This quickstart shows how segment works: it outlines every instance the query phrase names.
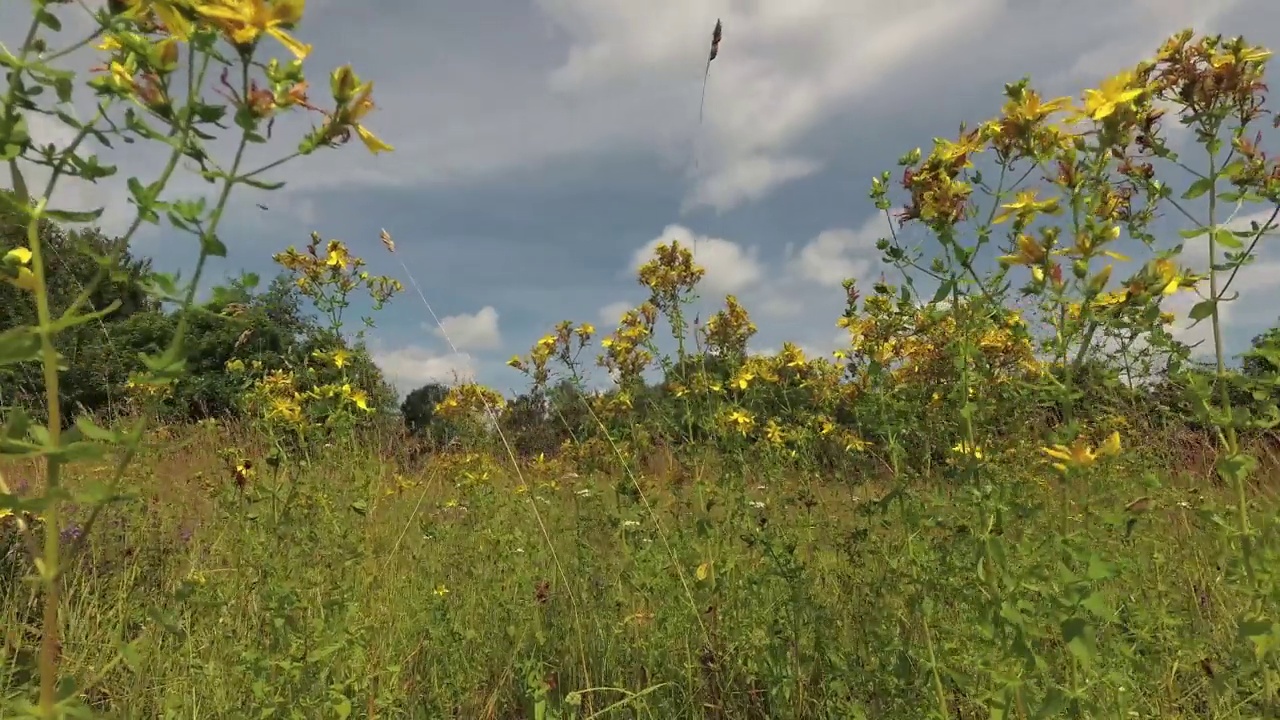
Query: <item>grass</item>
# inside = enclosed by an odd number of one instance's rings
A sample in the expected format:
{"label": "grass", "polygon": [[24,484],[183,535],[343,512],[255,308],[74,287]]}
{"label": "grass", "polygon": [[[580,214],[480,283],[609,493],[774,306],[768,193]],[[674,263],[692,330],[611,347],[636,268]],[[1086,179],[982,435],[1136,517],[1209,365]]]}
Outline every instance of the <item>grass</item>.
{"label": "grass", "polygon": [[[981,616],[989,611],[977,560],[981,538],[969,505],[951,494],[852,478],[800,478],[761,466],[742,474],[708,458],[660,475],[574,477],[549,468],[526,470],[527,486],[482,454],[400,461],[391,446],[330,447],[300,467],[298,478],[273,477],[251,435],[205,426],[151,447],[128,479],[137,496],[102,517],[68,582],[62,653],[66,672],[84,683],[93,706],[107,717],[249,717],[274,707],[280,717],[530,718],[583,717],[688,718],[920,718],[942,693],[953,717],[987,717],[973,679],[993,661]],[[1230,499],[1206,477],[1174,474],[1187,459],[1146,452],[1150,466],[1118,471],[1091,489],[1091,508],[1072,507],[1094,562],[1118,563],[1102,584],[1110,615],[1097,632],[1093,696],[1110,698],[1120,717],[1223,717],[1248,698],[1219,663],[1236,640],[1232,618],[1243,604],[1218,569],[1220,536],[1196,509]],[[1027,602],[1051,603],[1071,593],[1038,545],[1055,535],[1059,507],[1041,505],[1003,530]],[[25,686],[38,636],[39,602],[21,577],[26,562],[10,551],[0,579],[5,622],[5,687],[14,694]],[[1053,627],[1036,627],[1034,608],[1015,605],[1001,611],[1027,613],[1040,657],[1070,659]],[[1026,500],[1051,496],[1009,462],[996,472]],[[228,468],[228,450],[261,460],[242,491]],[[1122,509],[1138,495],[1152,498],[1154,510],[1137,516]],[[1266,462],[1257,482],[1272,486],[1280,466]],[[1043,670],[1049,676],[1071,672],[1067,662]],[[22,477],[33,468],[6,467],[7,478]],[[1273,500],[1260,492],[1260,509],[1274,510]]]}
{"label": "grass", "polygon": [[[6,409],[0,537],[0,611],[4,612],[0,716],[149,718],[785,718],[1216,718],[1280,718],[1280,520],[1275,499],[1276,337],[1255,340],[1251,368],[1229,369],[1220,302],[1280,213],[1280,165],[1257,148],[1268,50],[1187,30],[1165,41],[1152,61],[1122,72],[1074,100],[1041,98],[1026,82],[1009,84],[999,117],[901,159],[902,179],[874,177],[869,197],[894,227],[875,245],[905,284],[873,283],[871,296],[846,281],[839,360],[809,359],[792,343],[773,356],[747,352],[757,328],[734,296],[703,324],[687,322],[704,271],[678,242],[660,244],[636,275],[650,295],[600,341],[596,364],[616,381],[612,393],[581,393],[595,327],[565,321],[510,364],[530,379],[530,392],[499,416],[495,391],[467,382],[419,408],[456,447],[415,455],[398,434],[378,432],[378,382],[361,386],[342,318],[356,296],[378,310],[405,286],[373,274],[337,239],[273,256],[323,330],[313,353],[217,360],[243,427],[210,423],[127,434],[62,414],[72,403],[61,331],[104,316],[81,305],[114,261],[103,262],[67,311],[55,310],[44,221],[92,218],[48,208],[9,164],[25,234],[3,257],[3,279],[35,302],[0,339],[0,363],[40,365],[44,426]],[[194,303],[206,259],[226,253],[217,235],[231,189],[272,168],[242,169],[243,151],[306,88],[296,67],[268,66],[265,94],[247,60],[261,21],[246,4],[196,19],[184,105],[154,85],[174,68],[112,25],[113,69],[96,96],[139,104],[173,132],[169,167],[155,183],[131,179],[138,221],[111,245],[118,260],[145,218],[162,216],[200,241],[189,286],[156,274],[148,292],[181,305],[165,352],[148,347],[126,389],[148,416],[159,413],[191,353],[196,312],[243,320],[244,302]],[[241,140],[214,203],[160,201],[170,173],[221,113],[203,100],[204,61],[225,41],[244,61],[232,96]],[[30,57],[53,57],[38,30],[60,26],[38,4],[6,93],[5,147],[33,151],[13,110],[34,107],[45,84],[64,102],[66,75],[37,70]],[[301,155],[356,134],[374,153],[389,149],[361,126],[373,90],[347,66],[333,72],[333,112],[297,146]],[[1188,316],[1213,327],[1213,369],[1193,365],[1161,301],[1179,291],[1200,293]],[[1188,219],[1180,238],[1204,238],[1203,273],[1174,261],[1184,247],[1159,248],[1165,215]],[[1183,164],[1159,133],[1164,116],[1188,126],[1206,154],[1200,171]],[[559,459],[516,462],[493,428],[570,451]],[[75,152],[101,115],[44,164],[69,172],[108,174]],[[120,471],[88,460],[96,449],[134,449],[151,442]],[[1157,177],[1156,162],[1197,176],[1181,192]],[[1148,259],[1113,279],[1125,238]],[[1265,208],[1248,231],[1227,227],[1245,205]],[[186,16],[162,2],[154,8],[172,29]],[[908,224],[932,239],[926,251],[905,241]],[[254,336],[251,325],[239,331],[232,355]],[[914,285],[924,275],[939,283],[931,294]]]}

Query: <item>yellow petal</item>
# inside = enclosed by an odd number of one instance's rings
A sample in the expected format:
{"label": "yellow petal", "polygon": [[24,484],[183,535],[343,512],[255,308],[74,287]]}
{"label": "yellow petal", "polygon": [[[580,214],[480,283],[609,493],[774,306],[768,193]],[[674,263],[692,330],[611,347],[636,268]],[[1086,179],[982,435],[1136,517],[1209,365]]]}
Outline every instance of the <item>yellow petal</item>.
{"label": "yellow petal", "polygon": [[4,257],[5,264],[14,264],[25,265],[29,263],[32,257],[32,253],[28,248],[22,247],[17,247],[7,252]]}
{"label": "yellow petal", "polygon": [[1118,455],[1121,449],[1121,439],[1118,431],[1113,431],[1111,434],[1099,449],[1099,454],[1108,455]]}
{"label": "yellow petal", "polygon": [[361,140],[371,153],[376,154],[383,152],[387,152],[395,150],[392,146],[384,142],[361,125],[356,125],[355,129]]}
{"label": "yellow petal", "polygon": [[299,41],[288,33],[278,28],[271,28],[268,32],[274,37],[299,59],[305,59],[311,51],[312,46]]}
{"label": "yellow petal", "polygon": [[281,23],[292,25],[300,22],[303,16],[305,8],[305,0],[275,0],[271,9],[274,20]]}
{"label": "yellow petal", "polygon": [[191,32],[191,24],[170,2],[154,2],[154,11],[174,38],[184,41],[189,39]]}
{"label": "yellow petal", "polygon": [[12,281],[15,286],[21,289],[33,292],[36,290],[36,279],[32,271],[24,267],[18,269],[17,277]]}

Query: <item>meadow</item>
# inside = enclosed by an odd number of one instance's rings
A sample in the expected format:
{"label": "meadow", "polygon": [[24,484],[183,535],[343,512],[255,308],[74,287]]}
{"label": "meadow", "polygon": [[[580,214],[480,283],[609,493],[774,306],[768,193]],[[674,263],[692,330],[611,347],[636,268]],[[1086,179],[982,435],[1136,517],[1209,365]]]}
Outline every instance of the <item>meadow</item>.
{"label": "meadow", "polygon": [[[7,404],[0,441],[0,717],[219,718],[887,718],[1280,718],[1280,623],[1277,619],[1280,331],[1260,335],[1238,365],[1226,350],[1222,308],[1280,213],[1280,166],[1263,151],[1266,49],[1187,31],[1079,98],[1042,98],[1027,80],[1007,86],[998,116],[901,158],[901,175],[874,178],[869,200],[885,214],[884,267],[902,280],[845,284],[847,306],[828,310],[849,343],[827,359],[789,343],[774,354],[749,349],[757,327],[734,296],[703,322],[689,320],[704,273],[690,247],[663,243],[636,275],[649,297],[606,330],[567,320],[510,363],[529,389],[514,399],[470,381],[410,394],[399,407],[347,315],[402,300],[405,279],[371,275],[343,241],[321,239],[274,255],[282,280],[261,292],[250,279],[195,301],[203,262],[225,252],[216,230],[232,188],[263,185],[236,155],[212,201],[166,198],[161,180],[134,192],[138,211],[193,234],[202,249],[194,277],[181,281],[127,260],[128,240],[68,229],[95,217],[53,208],[13,165],[0,242],[0,370]],[[193,143],[216,117],[200,83],[168,84],[177,69],[240,66],[243,92],[224,101],[243,149],[277,113],[311,111],[294,27],[303,5],[280,1],[267,25],[235,2],[156,2],[100,15],[109,71],[89,81],[100,98],[137,107]],[[296,156],[358,142],[375,153],[393,149],[365,128],[373,86],[345,66],[329,76],[333,105],[302,139]],[[13,119],[22,107],[53,101],[31,88],[62,85],[28,43],[11,67],[0,145],[38,154]],[[1210,352],[1197,354],[1172,330],[1181,313],[1212,328]],[[83,126],[58,171],[93,180],[109,177],[82,155]],[[269,34],[300,60],[253,65],[250,52]],[[1166,127],[1190,127],[1190,150],[1175,152]],[[93,261],[74,267],[51,249],[77,248]],[[56,29],[38,2],[31,29]]]}

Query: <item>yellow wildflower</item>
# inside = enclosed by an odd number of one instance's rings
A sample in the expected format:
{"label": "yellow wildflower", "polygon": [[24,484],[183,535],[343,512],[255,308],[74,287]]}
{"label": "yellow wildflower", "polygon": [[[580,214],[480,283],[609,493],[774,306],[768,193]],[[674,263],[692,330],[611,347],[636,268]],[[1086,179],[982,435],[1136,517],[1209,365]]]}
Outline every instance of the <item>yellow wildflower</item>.
{"label": "yellow wildflower", "polygon": [[1120,107],[1129,103],[1141,95],[1143,89],[1131,87],[1135,80],[1135,74],[1131,71],[1125,71],[1103,82],[1100,88],[1086,90],[1084,94],[1084,113],[1093,120],[1100,121],[1111,115]]}
{"label": "yellow wildflower", "polygon": [[1004,265],[1017,265],[1032,266],[1041,264],[1047,255],[1046,250],[1037,239],[1027,234],[1020,234],[1017,240],[1017,250],[1014,254],[999,256],[998,261]]}
{"label": "yellow wildflower", "polygon": [[208,0],[197,4],[197,11],[219,25],[233,43],[244,45],[251,44],[264,34],[274,37],[299,59],[305,59],[311,50],[311,46],[300,42],[286,31],[302,19],[306,0],[213,0]]}
{"label": "yellow wildflower", "polygon": [[1044,200],[1038,199],[1038,190],[1033,188],[1017,192],[1013,202],[1001,205],[1004,211],[993,219],[993,224],[1003,223],[1015,215],[1021,219],[1029,219],[1038,213],[1057,214],[1060,210],[1060,198],[1054,197]]}
{"label": "yellow wildflower", "polygon": [[6,266],[16,268],[16,276],[8,279],[12,284],[21,289],[33,292],[36,288],[36,279],[34,274],[28,266],[32,258],[32,253],[28,248],[18,247],[7,252],[0,263]]}
{"label": "yellow wildflower", "polygon": [[1118,431],[1114,431],[1104,443],[1096,449],[1089,446],[1083,438],[1079,438],[1069,446],[1058,444],[1048,447],[1042,448],[1042,452],[1059,462],[1053,463],[1053,467],[1063,474],[1070,469],[1079,469],[1086,468],[1094,464],[1098,458],[1118,455],[1121,449],[1121,439]]}

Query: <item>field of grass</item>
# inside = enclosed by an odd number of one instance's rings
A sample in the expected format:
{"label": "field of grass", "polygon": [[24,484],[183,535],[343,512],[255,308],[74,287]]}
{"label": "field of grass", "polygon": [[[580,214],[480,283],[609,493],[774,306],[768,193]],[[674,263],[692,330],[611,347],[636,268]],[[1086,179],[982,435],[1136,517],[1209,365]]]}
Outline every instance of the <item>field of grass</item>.
{"label": "field of grass", "polygon": [[[709,312],[694,249],[663,241],[636,273],[647,298],[606,329],[565,320],[508,364],[529,383],[514,399],[472,381],[417,388],[400,404],[350,315],[378,311],[407,287],[399,278],[373,275],[345,242],[320,236],[271,256],[281,272],[265,291],[249,275],[196,301],[207,260],[228,253],[218,228],[236,186],[267,190],[266,174],[288,160],[355,141],[375,154],[393,150],[365,126],[374,88],[348,65],[309,85],[295,32],[303,2],[111,2],[62,53],[45,40],[63,26],[41,0],[9,69],[0,133],[4,154],[54,171],[29,185],[15,159],[0,212],[0,718],[393,718],[469,720],[840,720],[1280,718],[1280,327],[1258,336],[1238,366],[1226,342],[1233,282],[1280,226],[1280,163],[1261,149],[1265,133],[1280,127],[1265,109],[1267,51],[1238,39],[1178,33],[1145,61],[1072,98],[1043,98],[1025,81],[1007,85],[996,117],[901,157],[901,171],[873,178],[870,198],[887,223],[877,248],[898,285],[850,280],[828,317],[843,334],[829,359],[787,342],[776,353],[755,352],[756,324],[734,295]],[[115,173],[88,148],[111,137],[161,141],[170,157],[158,179],[126,180],[137,221],[115,239],[89,227],[99,214],[49,208],[48,197],[63,176],[95,182]],[[187,281],[127,255],[135,233],[148,219],[192,236],[200,254]],[[108,61],[88,84],[99,112],[86,125],[67,112],[75,71],[45,66],[91,44]],[[227,168],[202,171],[219,192],[178,199],[165,187],[172,172],[238,134]],[[293,111],[316,120],[276,162],[244,166],[247,147],[269,142],[275,117]],[[67,126],[72,143],[37,147],[22,122],[32,107]],[[298,62],[250,62],[266,34]],[[1183,320],[1210,328],[1209,353],[1193,354]],[[418,285],[385,229],[378,240],[416,290]]]}
{"label": "field of grass", "polygon": [[[1045,494],[1017,461],[999,464],[993,476],[1010,487],[999,529],[960,496],[864,478],[795,478],[757,466],[746,472],[707,461],[635,475],[577,477],[544,467],[515,471],[473,454],[402,462],[391,445],[334,446],[276,477],[248,436],[206,425],[148,449],[128,476],[138,495],[101,516],[68,578],[62,650],[66,671],[88,684],[88,700],[107,717],[706,718],[921,718],[945,705],[951,717],[987,717],[994,670],[1025,678],[1044,703],[1049,682],[1069,688],[1077,657],[1092,658],[1081,693],[1114,718],[1258,717],[1262,710],[1233,676],[1234,619],[1246,601],[1232,587],[1214,523],[1197,511],[1228,499],[1186,453],[1099,477],[1095,488],[1072,488],[1070,509],[1039,501]],[[36,596],[20,577],[30,569],[6,534],[0,605],[6,621],[4,686],[14,693],[29,680],[40,618]],[[1074,654],[1047,607],[1083,605],[1097,620]],[[1020,669],[1008,637],[988,636],[992,610],[1020,619],[1033,665]],[[979,558],[994,538],[1011,560],[1001,572],[1022,586],[1000,588],[996,608]],[[1258,476],[1260,509],[1270,513],[1278,466],[1269,463]],[[259,460],[240,489],[226,450]],[[1079,548],[1080,562],[1069,568],[1054,544]],[[1063,695],[1040,717],[1068,716],[1069,699]],[[1150,499],[1145,513],[1124,510],[1139,496]],[[31,468],[5,468],[6,478],[28,478]]]}

